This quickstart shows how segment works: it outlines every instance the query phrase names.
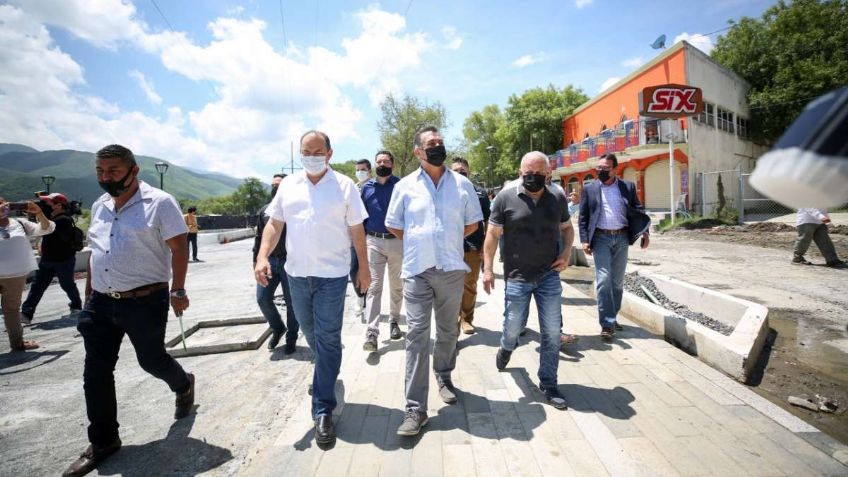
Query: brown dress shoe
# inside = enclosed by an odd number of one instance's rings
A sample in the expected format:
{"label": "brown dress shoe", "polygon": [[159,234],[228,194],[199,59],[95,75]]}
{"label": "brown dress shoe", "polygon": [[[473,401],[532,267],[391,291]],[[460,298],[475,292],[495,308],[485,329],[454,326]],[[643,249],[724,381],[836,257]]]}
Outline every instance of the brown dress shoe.
{"label": "brown dress shoe", "polygon": [[187,373],[188,379],[189,377],[190,386],[188,390],[182,393],[178,393],[176,396],[175,409],[174,419],[180,419],[187,416],[190,412],[194,403],[195,376],[191,373]]}
{"label": "brown dress shoe", "polygon": [[464,334],[470,335],[475,333],[476,332],[476,328],[472,323],[462,320],[460,322],[461,329]]}
{"label": "brown dress shoe", "polygon": [[64,477],[76,477],[85,475],[94,470],[99,463],[106,458],[120,449],[122,445],[122,441],[118,438],[111,444],[104,448],[98,448],[91,445],[81,454],[79,458],[75,461],[66,469],[62,475]]}

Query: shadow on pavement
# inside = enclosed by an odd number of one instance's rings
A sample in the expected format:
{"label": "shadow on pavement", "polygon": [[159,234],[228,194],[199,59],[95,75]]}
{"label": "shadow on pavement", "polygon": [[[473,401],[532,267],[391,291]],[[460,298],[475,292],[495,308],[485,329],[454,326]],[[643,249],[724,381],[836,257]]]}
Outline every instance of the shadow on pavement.
{"label": "shadow on pavement", "polygon": [[39,351],[35,350],[23,352],[16,351],[0,355],[0,370],[3,370],[14,367],[29,364],[34,364],[21,369],[17,369],[0,373],[0,375],[8,375],[26,371],[54,362],[69,352],[68,350],[54,351]]}
{"label": "shadow on pavement", "polygon": [[48,321],[32,323],[29,327],[34,330],[43,330],[48,331],[61,329],[71,327],[76,327],[78,323],[77,315],[64,315],[57,319]]}
{"label": "shadow on pavement", "polygon": [[404,350],[405,339],[403,338],[396,340],[383,340],[377,351],[369,353],[366,359],[366,363],[372,366],[375,366],[379,364],[382,356],[390,352],[395,351]]}
{"label": "shadow on pavement", "polygon": [[188,436],[193,426],[196,415],[196,410],[186,418],[174,422],[165,438],[140,445],[126,445],[117,453],[101,463],[97,470],[100,475],[120,475],[134,477],[157,475],[175,475],[192,476],[212,470],[234,458],[231,451]]}

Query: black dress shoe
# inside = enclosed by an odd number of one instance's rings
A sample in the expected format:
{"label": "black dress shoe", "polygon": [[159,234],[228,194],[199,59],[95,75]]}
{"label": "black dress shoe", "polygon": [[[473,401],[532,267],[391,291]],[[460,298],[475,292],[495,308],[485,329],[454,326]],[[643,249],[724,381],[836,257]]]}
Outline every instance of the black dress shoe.
{"label": "black dress shoe", "polygon": [[506,367],[511,357],[512,352],[499,347],[496,357],[496,368],[499,370],[504,370]]}
{"label": "black dress shoe", "polygon": [[315,423],[316,443],[321,447],[331,447],[335,444],[336,438],[335,430],[331,415],[321,414],[316,418]]}
{"label": "black dress shoe", "polygon": [[292,354],[296,352],[296,343],[294,342],[289,342],[291,343],[286,343],[284,347],[284,354],[288,355]]}
{"label": "black dress shoe", "polygon": [[99,463],[106,458],[120,449],[122,445],[121,441],[118,437],[112,444],[104,448],[98,448],[93,445],[89,445],[87,449],[81,454],[79,458],[70,465],[62,474],[63,477],[76,477],[85,475],[94,470]]}
{"label": "black dress shoe", "polygon": [[276,347],[279,343],[281,339],[283,333],[273,332],[268,343],[268,349],[271,350],[275,349]]}
{"label": "black dress shoe", "polygon": [[189,389],[181,393],[177,393],[176,398],[174,419],[180,419],[187,416],[193,408],[194,400],[195,376],[191,373],[187,373],[190,384]]}

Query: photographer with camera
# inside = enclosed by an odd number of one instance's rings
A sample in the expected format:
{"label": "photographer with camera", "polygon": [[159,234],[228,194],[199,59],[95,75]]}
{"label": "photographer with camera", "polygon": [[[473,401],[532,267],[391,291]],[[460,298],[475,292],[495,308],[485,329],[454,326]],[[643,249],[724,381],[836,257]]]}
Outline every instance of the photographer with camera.
{"label": "photographer with camera", "polygon": [[37,307],[45,291],[50,285],[54,277],[57,277],[60,285],[67,295],[70,301],[69,306],[71,314],[75,315],[82,307],[80,295],[74,279],[74,271],[76,260],[76,252],[80,250],[82,245],[78,240],[76,227],[71,216],[71,204],[63,194],[57,193],[41,196],[40,200],[50,212],[50,218],[55,224],[55,231],[42,239],[41,248],[41,256],[35,278],[30,288],[28,295],[21,308],[21,319],[24,324],[31,324]]}
{"label": "photographer with camera", "polygon": [[[28,238],[50,234],[55,228],[55,224],[46,217],[39,206],[31,201],[23,203],[10,203],[0,196],[0,299],[7,333],[12,351],[22,351],[35,349],[40,346],[34,341],[23,340],[20,312],[20,305],[28,274],[38,267]],[[11,219],[9,216],[11,211],[23,211],[36,216],[38,225],[23,219]]]}

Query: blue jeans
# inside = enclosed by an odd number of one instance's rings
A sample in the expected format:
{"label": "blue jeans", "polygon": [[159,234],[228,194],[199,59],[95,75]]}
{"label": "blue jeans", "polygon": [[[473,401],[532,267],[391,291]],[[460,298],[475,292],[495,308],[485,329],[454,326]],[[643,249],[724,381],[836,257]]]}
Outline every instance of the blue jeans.
{"label": "blue jeans", "polygon": [[347,285],[347,276],[335,278],[309,277],[296,277],[288,275],[294,310],[307,342],[315,357],[315,368],[313,377],[312,413],[313,419],[322,414],[330,415],[337,404],[334,388],[340,369],[342,354],[341,332],[343,322],[344,302]]}
{"label": "blue jeans", "polygon": [[560,336],[562,322],[561,305],[562,285],[557,271],[551,270],[534,282],[506,281],[503,332],[500,345],[504,350],[512,351],[517,347],[519,335],[527,321],[531,296],[535,297],[540,325],[541,342],[540,349],[540,365],[538,375],[541,385],[548,387],[557,385],[557,372],[559,360]]}
{"label": "blue jeans", "polygon": [[629,244],[627,234],[612,235],[596,233],[593,237],[591,247],[594,258],[596,278],[596,292],[600,327],[609,327],[615,325],[617,315],[621,307],[625,272],[627,261]]}
{"label": "blue jeans", "polygon": [[37,306],[42,298],[44,293],[51,283],[54,277],[57,277],[60,285],[67,295],[70,301],[69,306],[71,310],[78,310],[82,308],[82,304],[79,292],[74,279],[75,258],[73,257],[63,261],[54,261],[40,260],[38,269],[26,299],[22,305],[21,312],[30,318],[33,317]]}
{"label": "blue jeans", "polygon": [[[256,290],[256,301],[264,317],[273,331],[277,333],[286,333],[286,344],[292,344],[296,342],[299,328],[292,305],[291,293],[287,275],[284,269],[286,261],[272,256],[268,258],[271,270],[271,276],[268,280],[268,287],[257,285]],[[287,315],[286,324],[284,325],[277,307],[273,302],[278,285],[282,285],[284,299]]]}

